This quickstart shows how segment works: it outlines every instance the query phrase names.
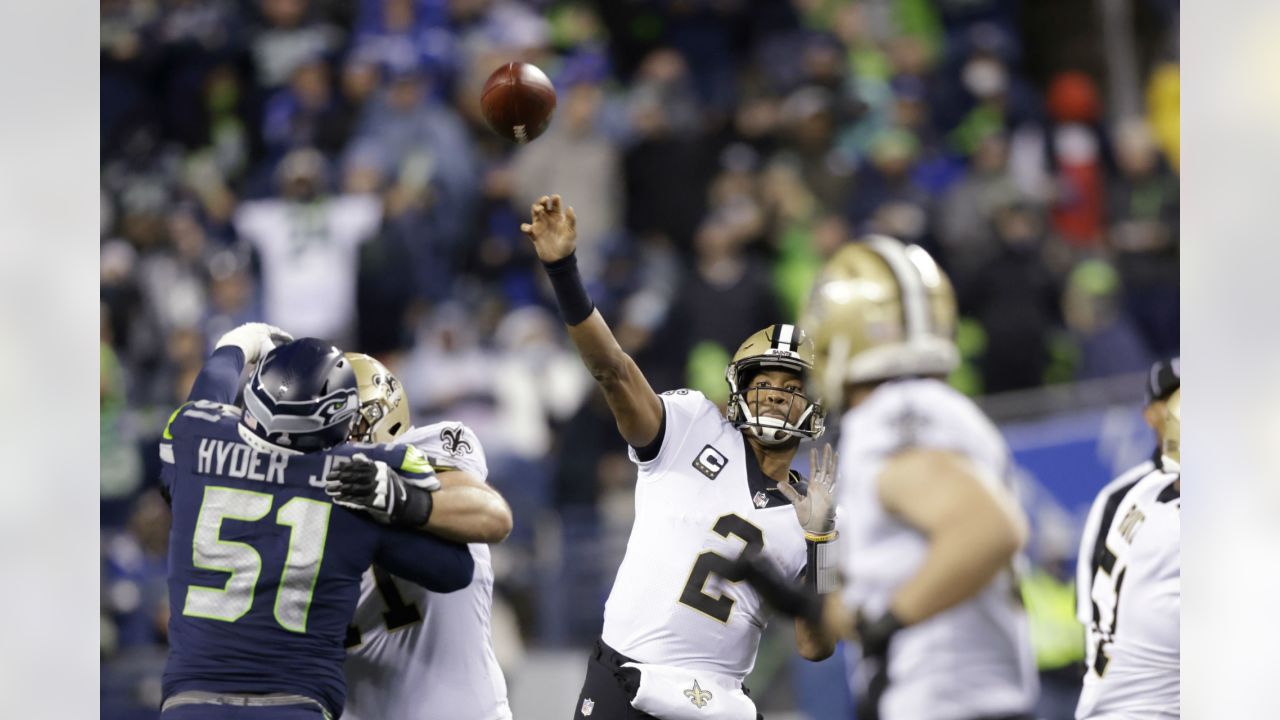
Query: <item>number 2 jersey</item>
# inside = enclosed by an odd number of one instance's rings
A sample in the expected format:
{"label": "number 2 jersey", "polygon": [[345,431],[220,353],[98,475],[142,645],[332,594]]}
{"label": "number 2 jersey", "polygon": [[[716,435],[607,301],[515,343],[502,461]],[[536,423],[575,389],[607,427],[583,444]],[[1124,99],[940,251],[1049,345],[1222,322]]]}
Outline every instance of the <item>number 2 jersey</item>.
{"label": "number 2 jersey", "polygon": [[1175,718],[1180,717],[1180,493],[1175,484],[1178,476],[1146,464],[1147,473],[1135,481],[1129,473],[1108,485],[1092,507],[1082,544],[1080,561],[1086,584],[1080,590],[1077,612],[1087,629],[1087,664],[1083,687],[1076,713],[1077,718],[1125,720],[1143,718]]}
{"label": "number 2 jersey", "polygon": [[[488,545],[476,543],[468,546],[475,563],[474,579],[466,589],[450,594],[434,593],[396,578],[381,568],[373,568],[362,577],[359,603],[352,625],[346,669],[348,684],[346,718],[357,720],[503,720],[511,718],[505,681],[493,649],[490,624],[494,577]],[[422,451],[437,470],[458,469],[486,481],[488,470],[481,442],[469,428],[454,421],[412,428],[397,441]]]}
{"label": "number 2 jersey", "polygon": [[328,471],[358,452],[385,462],[405,476],[423,478],[432,470],[418,450],[403,446],[344,444],[324,453],[267,452],[261,442],[246,443],[239,408],[210,401],[189,402],[173,414],[162,440],[163,481],[173,503],[169,545],[170,651],[163,678],[164,697],[185,691],[240,693],[293,693],[317,700],[336,718],[344,704],[344,639],[359,595],[361,574],[374,562],[403,577],[443,593],[464,588],[470,581],[474,562],[464,545],[380,525],[366,515],[331,504],[321,484]]}
{"label": "number 2 jersey", "polygon": [[[1001,435],[974,403],[942,382],[930,379],[905,379],[882,383],[860,404],[845,413],[841,425],[837,490],[843,515],[841,556],[845,584],[843,595],[846,606],[875,618],[886,611],[897,590],[919,571],[928,552],[929,538],[884,509],[879,500],[879,474],[896,453],[915,448],[951,451],[969,459],[992,484],[1008,477],[1009,452]],[[1026,617],[1018,598],[1014,573],[1004,569],[974,597],[895,634],[888,655],[887,684],[873,683],[863,689],[867,701],[878,705],[882,720],[956,720],[1030,712],[1038,690]],[[864,684],[879,663],[865,662],[857,665]]]}
{"label": "number 2 jersey", "polygon": [[776,489],[776,483],[764,476],[742,432],[724,419],[716,405],[699,392],[679,389],[660,396],[665,408],[665,429],[657,456],[641,462],[633,448],[628,452],[639,467],[635,496],[635,519],[623,560],[606,604],[602,640],[615,650],[638,661],[727,674],[741,681],[752,669],[767,616],[759,594],[748,584],[730,582],[717,572],[749,548],[757,550],[786,577],[798,578],[806,565],[806,548],[802,530],[790,503]]}

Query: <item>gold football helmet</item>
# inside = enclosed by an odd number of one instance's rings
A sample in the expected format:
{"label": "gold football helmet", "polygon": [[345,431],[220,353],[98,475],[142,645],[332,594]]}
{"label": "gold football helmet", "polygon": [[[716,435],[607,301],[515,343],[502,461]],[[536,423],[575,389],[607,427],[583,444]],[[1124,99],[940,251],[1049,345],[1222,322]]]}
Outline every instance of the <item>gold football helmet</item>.
{"label": "gold football helmet", "polygon": [[[758,395],[754,404],[745,397],[751,389],[746,385],[755,373],[769,369],[785,369],[797,373],[802,383],[806,382],[814,366],[815,351],[813,341],[798,327],[788,324],[775,324],[753,334],[738,348],[726,370],[726,378],[730,391],[727,418],[735,427],[747,431],[761,443],[767,445],[779,445],[793,438],[817,439],[824,432],[824,412],[820,401],[809,398],[803,392],[791,391],[791,402],[786,419],[760,414]],[[805,403],[804,409],[794,424],[790,422],[791,410],[797,401]]]}
{"label": "gold football helmet", "polygon": [[1180,388],[1172,393],[1165,402],[1165,416],[1163,424],[1163,436],[1161,446],[1161,459],[1164,470],[1171,473],[1180,473]]}
{"label": "gold football helmet", "polygon": [[825,265],[816,282],[800,322],[813,335],[816,351],[814,374],[821,396],[831,404],[843,397],[843,385],[916,375],[945,375],[958,366],[961,357],[953,340],[956,327],[956,300],[950,281],[925,249],[886,236],[875,235],[841,247]]}
{"label": "gold football helmet", "polygon": [[410,428],[408,404],[400,382],[382,363],[370,356],[358,353],[346,353],[356,376],[360,412],[352,427],[350,439],[358,442],[375,443],[390,443]]}

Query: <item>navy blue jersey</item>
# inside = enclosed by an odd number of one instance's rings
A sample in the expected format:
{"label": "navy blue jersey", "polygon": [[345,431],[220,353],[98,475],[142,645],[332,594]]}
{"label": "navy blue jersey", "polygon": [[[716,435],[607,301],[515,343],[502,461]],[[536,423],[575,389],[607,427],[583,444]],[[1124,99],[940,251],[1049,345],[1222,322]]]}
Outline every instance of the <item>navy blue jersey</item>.
{"label": "navy blue jersey", "polygon": [[[164,485],[172,499],[172,525],[169,545],[170,653],[164,675],[164,696],[187,690],[254,693],[289,692],[317,699],[337,717],[344,705],[344,638],[359,597],[361,575],[372,563],[435,592],[451,592],[469,585],[474,563],[465,545],[378,524],[366,515],[332,504],[321,486],[329,470],[358,452],[385,462],[404,476],[422,478],[432,471],[424,456],[411,446],[345,444],[324,453],[299,454],[246,443],[240,429],[240,408],[198,398],[175,411],[165,431],[161,449]],[[226,400],[225,387],[207,396]]]}

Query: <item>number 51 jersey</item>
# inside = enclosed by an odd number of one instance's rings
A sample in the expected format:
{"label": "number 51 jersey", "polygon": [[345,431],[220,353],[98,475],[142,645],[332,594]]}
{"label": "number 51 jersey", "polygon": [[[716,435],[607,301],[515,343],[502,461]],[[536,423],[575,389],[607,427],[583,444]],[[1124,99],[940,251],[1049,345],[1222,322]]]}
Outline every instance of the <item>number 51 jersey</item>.
{"label": "number 51 jersey", "polygon": [[238,408],[200,400],[178,409],[166,427],[160,448],[163,480],[172,498],[172,523],[169,540],[170,651],[163,678],[164,697],[187,691],[239,693],[293,693],[317,700],[336,718],[344,703],[343,640],[358,597],[361,573],[374,561],[405,577],[443,593],[461,589],[471,580],[473,562],[464,545],[380,525],[365,515],[332,504],[321,484],[328,471],[358,452],[387,463],[405,476],[426,478],[432,469],[416,448],[348,443],[324,452],[301,454],[245,441]]}
{"label": "number 51 jersey", "polygon": [[729,580],[720,572],[748,548],[759,551],[784,577],[798,578],[807,563],[804,536],[791,504],[777,491],[775,482],[765,477],[743,434],[722,417],[717,406],[697,391],[677,390],[660,395],[665,408],[665,431],[657,457],[641,462],[633,449],[628,452],[639,467],[635,499],[635,518],[627,549],[606,604],[602,640],[617,651],[642,662],[724,673],[741,680],[752,670],[767,616],[758,593],[748,584]]}

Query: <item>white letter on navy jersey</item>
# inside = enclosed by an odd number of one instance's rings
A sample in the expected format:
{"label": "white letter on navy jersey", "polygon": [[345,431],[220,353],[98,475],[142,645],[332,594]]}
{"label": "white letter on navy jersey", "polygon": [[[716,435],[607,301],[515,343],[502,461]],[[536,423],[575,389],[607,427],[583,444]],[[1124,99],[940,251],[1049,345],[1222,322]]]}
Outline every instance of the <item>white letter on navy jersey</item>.
{"label": "white letter on navy jersey", "polygon": [[239,478],[244,478],[247,474],[251,452],[247,445],[235,444],[232,449],[230,466],[228,472],[231,476]]}
{"label": "white letter on navy jersey", "polygon": [[314,487],[324,487],[324,480],[329,474],[334,469],[350,462],[350,458],[344,456],[328,455],[325,459],[321,474],[318,479],[315,475],[310,476],[309,480],[309,484]]}
{"label": "white letter on navy jersey", "polygon": [[217,474],[223,474],[224,467],[226,464],[227,458],[231,450],[231,446],[227,443],[223,441],[217,441],[217,456],[216,460],[217,464]]}
{"label": "white letter on navy jersey", "polygon": [[208,438],[202,438],[200,444],[198,452],[198,468],[197,472],[201,474],[209,474],[212,468],[214,449],[213,441]]}
{"label": "white letter on navy jersey", "polygon": [[288,457],[281,453],[271,453],[269,456],[269,463],[267,473],[267,481],[283,485],[284,483],[284,472],[288,462]]}
{"label": "white letter on navy jersey", "polygon": [[252,450],[247,474],[248,479],[259,481],[266,480],[260,469],[263,453]]}

